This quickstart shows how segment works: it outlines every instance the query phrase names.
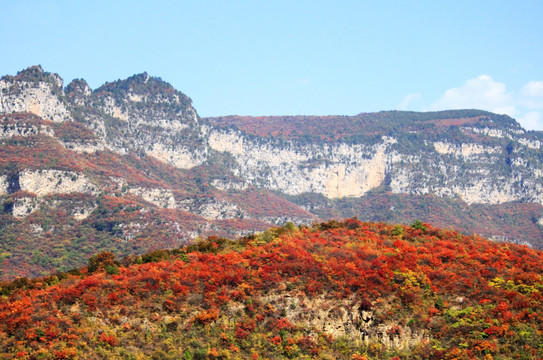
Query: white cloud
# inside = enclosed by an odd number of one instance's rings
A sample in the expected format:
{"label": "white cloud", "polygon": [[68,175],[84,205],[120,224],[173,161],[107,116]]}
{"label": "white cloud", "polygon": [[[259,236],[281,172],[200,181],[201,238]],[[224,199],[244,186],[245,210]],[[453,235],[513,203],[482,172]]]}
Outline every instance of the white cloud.
{"label": "white cloud", "polygon": [[521,90],[519,94],[520,100],[519,98],[521,104],[531,109],[538,108],[543,108],[543,81],[531,81],[525,85]]}
{"label": "white cloud", "polygon": [[444,94],[435,102],[430,106],[430,110],[467,109],[482,109],[501,114],[506,114],[512,116],[516,115],[513,97],[507,93],[505,84],[494,81],[489,75],[481,75],[476,78],[467,80],[463,86],[446,90]]}
{"label": "white cloud", "polygon": [[[424,110],[474,109],[478,109],[490,111],[495,113],[508,115],[516,119],[526,130],[543,130],[543,81],[530,81],[518,91],[508,91],[505,84],[494,80],[491,76],[485,75],[481,75],[476,78],[467,80],[462,86],[446,90],[441,97]],[[403,100],[407,101],[410,94]]]}
{"label": "white cloud", "polygon": [[543,121],[542,112],[536,111],[532,111],[527,113],[523,116],[517,119],[520,124],[525,128],[531,130],[537,130],[542,131],[543,129]]}
{"label": "white cloud", "polygon": [[404,97],[404,98],[400,103],[397,108],[399,110],[410,110],[413,103],[417,102],[422,99],[422,94],[418,93],[411,93]]}

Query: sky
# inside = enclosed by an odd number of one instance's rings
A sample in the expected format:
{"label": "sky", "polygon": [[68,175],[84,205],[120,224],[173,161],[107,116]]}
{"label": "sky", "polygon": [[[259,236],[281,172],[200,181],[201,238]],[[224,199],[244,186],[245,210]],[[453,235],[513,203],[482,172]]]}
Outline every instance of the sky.
{"label": "sky", "polygon": [[513,116],[528,130],[543,130],[543,1],[460,0],[452,1],[342,1],[251,0],[241,1],[100,1],[0,0],[0,75],[13,75],[29,66],[39,64],[47,71],[60,74],[66,86],[74,78],[84,78],[93,89],[105,83],[143,72],[162,78],[190,97],[200,116],[243,115],[346,115],[386,110],[428,111],[464,108],[482,109]]}

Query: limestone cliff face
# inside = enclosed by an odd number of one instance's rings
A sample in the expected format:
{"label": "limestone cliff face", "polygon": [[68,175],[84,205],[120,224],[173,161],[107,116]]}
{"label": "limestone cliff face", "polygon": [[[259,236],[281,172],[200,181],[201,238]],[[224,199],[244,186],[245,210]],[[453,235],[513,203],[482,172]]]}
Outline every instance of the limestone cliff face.
{"label": "limestone cliff face", "polygon": [[232,170],[249,184],[264,187],[293,195],[309,192],[319,193],[331,198],[354,196],[359,197],[380,186],[388,186],[393,193],[424,194],[432,193],[440,196],[457,197],[468,203],[495,204],[512,201],[531,201],[543,204],[543,197],[541,176],[543,171],[541,163],[522,160],[522,154],[531,153],[533,157],[539,140],[529,139],[513,132],[466,128],[460,130],[467,134],[491,134],[484,137],[507,136],[509,142],[486,145],[470,142],[453,143],[438,141],[429,143],[425,140],[416,145],[417,152],[406,152],[395,138],[383,136],[379,142],[370,146],[362,144],[334,143],[304,144],[257,139],[244,135],[241,131],[218,129],[209,129],[209,145],[214,150],[228,153],[236,159],[237,167]]}
{"label": "limestone cliff face", "polygon": [[152,189],[148,188],[135,187],[128,190],[133,194],[140,197],[149,202],[161,208],[165,208],[174,209],[177,207],[173,192],[171,190],[167,189],[156,188]]}
{"label": "limestone cliff face", "polygon": [[35,66],[21,72],[15,77],[7,76],[0,79],[0,113],[29,112],[37,115],[45,119],[60,122],[72,119],[71,118],[70,112],[59,97],[62,96],[62,80],[58,75],[45,73],[39,66]]}
{"label": "limestone cliff face", "polygon": [[1,177],[0,175],[0,196],[8,194],[8,182],[7,177],[6,175],[2,175]]}
{"label": "limestone cliff face", "polygon": [[41,196],[56,193],[68,194],[71,193],[76,193],[97,194],[97,187],[85,176],[76,172],[53,170],[40,170],[34,171],[26,170],[19,174],[19,183],[21,190],[36,194],[36,195]]}
{"label": "limestone cliff face", "polygon": [[136,152],[149,155],[180,168],[186,169],[202,164],[207,158],[205,140],[200,128],[198,115],[192,106],[189,98],[158,78],[153,78],[144,73],[132,77],[126,80],[105,84],[90,95],[83,84],[77,83],[70,87],[72,91],[67,95],[74,100],[74,108],[80,119],[96,132],[107,147],[120,153]]}
{"label": "limestone cliff face", "polygon": [[[191,168],[201,164],[207,159],[207,149],[205,145],[205,138],[201,132],[198,115],[192,106],[189,98],[158,78],[153,78],[146,74],[136,75],[126,80],[106,84],[93,92],[86,82],[80,79],[72,81],[64,91],[62,79],[58,75],[45,72],[38,65],[22,71],[16,76],[5,76],[0,79],[0,113],[27,112],[55,122],[80,121],[96,133],[98,140],[91,143],[71,142],[64,144],[68,148],[80,152],[92,152],[108,149],[123,154],[131,152],[149,155],[180,168]],[[5,129],[0,135],[4,137],[19,133],[19,129]],[[29,129],[35,132],[40,129]]]}
{"label": "limestone cliff face", "polygon": [[44,135],[54,137],[54,132],[49,126],[42,125],[18,124],[10,125],[6,125],[0,128],[0,139],[5,139],[15,137],[25,137],[37,135]]}
{"label": "limestone cliff face", "polygon": [[[471,142],[456,143],[432,142],[435,153],[428,149],[414,158],[408,166],[397,166],[407,162],[400,157],[391,168],[390,181],[390,188],[395,193],[428,194],[432,193],[441,196],[458,197],[469,204],[497,204],[514,201],[525,201],[543,204],[542,179],[541,181],[542,168],[537,149],[538,140],[525,137],[524,133],[511,129],[497,129],[481,128],[466,128],[460,129],[467,135],[484,134],[481,140],[485,143],[494,143],[490,146]],[[492,137],[506,140],[501,142],[491,141]]]}
{"label": "limestone cliff face", "polygon": [[238,132],[209,129],[209,145],[211,149],[231,154],[236,160],[238,166],[233,170],[235,174],[250,184],[280,191],[292,195],[296,195],[309,192],[321,193],[330,198],[349,196],[362,196],[370,190],[381,185],[385,178],[385,171],[388,161],[386,153],[388,146],[396,141],[392,138],[383,137],[381,143],[373,146],[340,144],[323,144],[301,145],[292,142],[284,144],[272,141],[262,141],[250,139]]}
{"label": "limestone cliff face", "polygon": [[[97,137],[91,141],[60,140],[66,148],[81,153],[111,150],[122,154],[135,153],[148,155],[181,169],[190,169],[208,162],[210,150],[228,154],[236,163],[228,170],[242,181],[235,182],[211,179],[218,190],[229,191],[254,186],[292,195],[319,193],[329,198],[360,197],[372,190],[383,186],[394,193],[427,194],[459,198],[470,204],[495,204],[513,201],[529,201],[543,204],[543,167],[538,155],[543,139],[539,133],[527,133],[514,123],[496,119],[489,115],[433,121],[438,137],[415,127],[429,124],[420,122],[399,132],[380,129],[380,137],[371,141],[363,140],[306,141],[257,136],[233,127],[227,128],[201,124],[189,98],[158,78],[151,77],[145,73],[107,84],[93,92],[84,80],[74,80],[63,90],[60,76],[44,72],[39,65],[25,70],[14,76],[5,76],[0,81],[0,113],[29,112],[54,122],[77,121],[91,129]],[[48,126],[32,126],[16,124],[0,128],[0,137],[44,135],[55,137],[54,131]],[[408,119],[398,125],[406,127]]]}
{"label": "limestone cliff face", "polygon": [[303,295],[292,296],[288,293],[284,295],[270,295],[259,299],[263,302],[282,310],[289,321],[295,324],[299,323],[308,324],[313,328],[339,338],[344,337],[356,342],[375,343],[382,343],[386,348],[406,349],[410,348],[424,340],[428,340],[428,335],[422,332],[415,332],[405,325],[392,322],[386,322],[376,323],[375,318],[375,311],[364,308],[362,304],[351,299],[327,299],[323,296],[311,298]]}

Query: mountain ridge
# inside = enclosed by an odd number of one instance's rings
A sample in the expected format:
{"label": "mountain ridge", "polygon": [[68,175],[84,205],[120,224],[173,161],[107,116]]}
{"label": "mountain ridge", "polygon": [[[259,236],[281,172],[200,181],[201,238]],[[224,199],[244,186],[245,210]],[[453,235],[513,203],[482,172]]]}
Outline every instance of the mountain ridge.
{"label": "mountain ridge", "polygon": [[200,235],[241,236],[290,221],[301,224],[332,218],[358,217],[373,221],[409,223],[418,218],[430,218],[438,226],[536,247],[543,247],[543,161],[541,154],[542,133],[524,130],[513,118],[478,110],[459,110],[423,113],[392,111],[344,116],[235,117],[200,118],[188,97],[161,79],[144,73],[107,83],[93,91],[83,79],[75,79],[64,88],[62,78],[37,66],[0,78],[0,193],[3,209],[0,231],[0,260],[4,264],[0,277],[33,276],[78,265],[97,252],[109,250],[120,256],[180,245]]}

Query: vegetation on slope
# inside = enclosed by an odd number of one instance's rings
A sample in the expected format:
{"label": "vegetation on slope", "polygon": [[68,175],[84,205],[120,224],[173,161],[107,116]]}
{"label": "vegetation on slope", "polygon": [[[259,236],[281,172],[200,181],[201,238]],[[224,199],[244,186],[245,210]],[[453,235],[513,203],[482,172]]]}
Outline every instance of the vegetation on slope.
{"label": "vegetation on slope", "polygon": [[353,216],[369,221],[410,224],[416,219],[420,219],[442,228],[452,228],[465,234],[475,234],[500,241],[504,241],[530,245],[535,248],[543,249],[542,230],[538,223],[538,219],[543,217],[543,206],[535,203],[512,202],[492,205],[488,204],[475,204],[469,205],[459,199],[455,199],[433,195],[394,194],[381,187],[359,198],[352,198],[328,199],[322,195],[316,194],[304,194],[296,196],[285,196],[287,200],[299,205],[308,207],[308,211],[323,219],[340,219]]}
{"label": "vegetation on slope", "polygon": [[175,250],[154,252],[118,262],[110,252],[91,257],[87,268],[36,280],[21,279],[0,285],[0,359],[24,358],[35,359],[107,358],[112,359],[211,359],[306,358],[355,359],[408,358],[412,359],[539,358],[543,356],[543,253],[523,246],[496,243],[435,228],[417,221],[411,226],[365,223],[353,219],[298,227],[290,224],[235,241],[215,237]]}
{"label": "vegetation on slope", "polygon": [[361,143],[370,142],[374,139],[380,139],[383,135],[404,137],[403,141],[408,140],[411,132],[423,132],[424,136],[431,137],[438,134],[441,138],[444,132],[450,135],[463,136],[455,130],[460,126],[485,126],[494,127],[503,126],[520,127],[511,117],[478,110],[451,110],[450,111],[428,112],[393,111],[384,111],[376,113],[363,113],[351,116],[231,116],[204,118],[205,122],[217,128],[236,129],[248,135],[271,139],[294,140],[300,142],[333,142],[337,141]]}

